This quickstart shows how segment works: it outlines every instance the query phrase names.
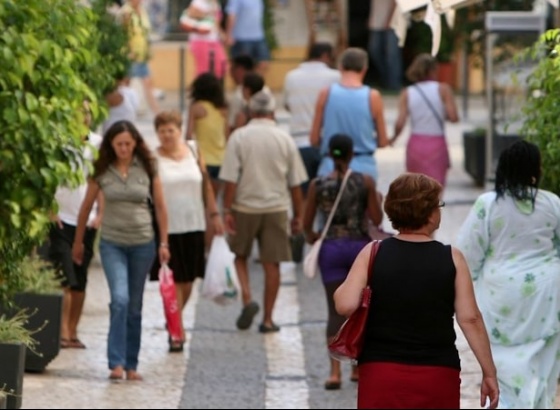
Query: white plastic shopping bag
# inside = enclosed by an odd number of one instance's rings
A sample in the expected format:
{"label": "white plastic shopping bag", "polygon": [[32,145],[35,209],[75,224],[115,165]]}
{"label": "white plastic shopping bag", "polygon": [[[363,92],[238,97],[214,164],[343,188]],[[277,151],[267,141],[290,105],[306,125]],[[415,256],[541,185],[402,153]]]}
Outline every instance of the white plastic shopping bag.
{"label": "white plastic shopping bag", "polygon": [[208,256],[205,272],[205,276],[202,285],[202,296],[212,300],[217,303],[223,305],[233,302],[238,302],[240,295],[240,287],[234,263],[235,255],[231,252],[224,236],[215,236],[212,241],[211,247]]}

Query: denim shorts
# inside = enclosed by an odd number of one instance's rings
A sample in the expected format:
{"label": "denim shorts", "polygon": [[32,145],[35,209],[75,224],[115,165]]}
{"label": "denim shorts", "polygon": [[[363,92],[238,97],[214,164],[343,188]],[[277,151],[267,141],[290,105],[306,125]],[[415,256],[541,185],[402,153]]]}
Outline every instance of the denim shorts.
{"label": "denim shorts", "polygon": [[300,147],[299,150],[302,159],[308,176],[308,180],[302,184],[302,189],[304,194],[306,194],[310,183],[317,175],[317,171],[318,171],[321,160],[321,155],[318,147]]}
{"label": "denim shorts", "polygon": [[257,62],[270,60],[270,53],[266,42],[263,38],[262,40],[236,40],[230,50],[232,59],[233,58],[243,55],[247,55],[253,58]]}
{"label": "denim shorts", "polygon": [[150,73],[149,67],[147,62],[138,63],[136,62],[131,64],[129,71],[129,77],[134,78],[136,77],[141,78],[149,77]]}
{"label": "denim shorts", "polygon": [[209,177],[213,180],[218,180],[221,166],[211,165],[206,165],[207,172]]}

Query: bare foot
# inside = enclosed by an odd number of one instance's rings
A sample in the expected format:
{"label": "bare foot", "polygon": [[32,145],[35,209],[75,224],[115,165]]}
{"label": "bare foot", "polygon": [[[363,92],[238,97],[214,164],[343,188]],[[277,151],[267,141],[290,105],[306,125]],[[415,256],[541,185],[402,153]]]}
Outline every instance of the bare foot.
{"label": "bare foot", "polygon": [[350,380],[353,382],[357,382],[359,379],[359,371],[357,366],[352,366],[352,371]]}
{"label": "bare foot", "polygon": [[134,370],[127,370],[126,375],[127,380],[136,381],[142,381],[143,379],[143,378],[139,373]]}
{"label": "bare foot", "polygon": [[114,380],[119,380],[123,378],[124,374],[124,370],[122,366],[118,366],[113,369],[112,370],[109,376],[109,379]]}

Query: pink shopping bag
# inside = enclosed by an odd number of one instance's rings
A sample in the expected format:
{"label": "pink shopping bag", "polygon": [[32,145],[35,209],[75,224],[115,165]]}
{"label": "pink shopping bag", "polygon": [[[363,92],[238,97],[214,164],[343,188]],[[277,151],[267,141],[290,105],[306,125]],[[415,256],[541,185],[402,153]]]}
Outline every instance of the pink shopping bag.
{"label": "pink shopping bag", "polygon": [[172,271],[167,264],[163,264],[159,271],[159,284],[167,325],[167,329],[172,340],[175,341],[182,341],[181,320],[181,316],[179,307],[177,301],[175,284]]}

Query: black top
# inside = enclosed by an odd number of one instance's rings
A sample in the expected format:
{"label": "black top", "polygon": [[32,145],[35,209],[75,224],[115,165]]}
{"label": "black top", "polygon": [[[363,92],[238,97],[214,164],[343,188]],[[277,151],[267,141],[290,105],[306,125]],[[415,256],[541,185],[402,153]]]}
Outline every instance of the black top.
{"label": "black top", "polygon": [[409,364],[452,367],[460,370],[460,360],[455,344],[454,316],[455,282],[456,269],[452,258],[451,247],[437,241],[423,242],[409,242],[390,237],[382,242],[375,258],[371,281],[372,297],[368,321],[366,326],[364,347],[358,362],[389,362]]}
{"label": "black top", "polygon": [[[359,239],[368,238],[368,219],[366,214],[368,202],[368,190],[363,173],[352,172],[348,178],[347,183],[341,197],[340,201],[334,214],[333,219],[326,236],[327,239],[346,238]],[[322,227],[326,222],[334,204],[342,183],[342,179],[337,179],[329,175],[318,177],[316,181],[316,201],[319,214],[322,219]]]}

